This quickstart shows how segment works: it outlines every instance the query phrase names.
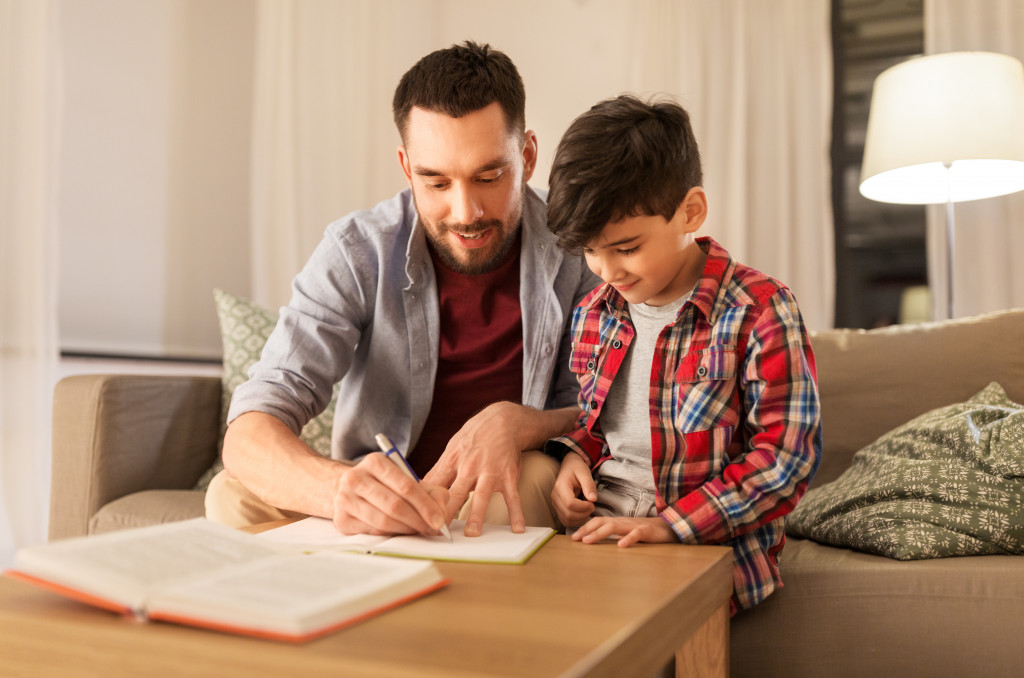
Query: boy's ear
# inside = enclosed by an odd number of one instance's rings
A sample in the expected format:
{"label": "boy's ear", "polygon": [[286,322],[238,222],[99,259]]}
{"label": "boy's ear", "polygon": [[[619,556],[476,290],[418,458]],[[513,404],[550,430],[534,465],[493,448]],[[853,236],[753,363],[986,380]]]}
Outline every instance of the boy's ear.
{"label": "boy's ear", "polygon": [[708,208],[707,196],[703,188],[698,186],[689,190],[677,209],[677,217],[681,219],[681,224],[685,233],[693,233],[699,229],[706,219]]}

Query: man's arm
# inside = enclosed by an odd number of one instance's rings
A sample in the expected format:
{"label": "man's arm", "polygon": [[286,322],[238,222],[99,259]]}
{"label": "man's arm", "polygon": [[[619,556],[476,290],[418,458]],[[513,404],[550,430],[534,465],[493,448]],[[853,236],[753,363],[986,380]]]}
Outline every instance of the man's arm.
{"label": "man's arm", "polygon": [[226,469],[261,500],[276,507],[331,519],[340,531],[347,534],[360,533],[382,534],[411,533],[437,534],[440,527],[448,521],[445,512],[448,492],[443,488],[417,483],[409,478],[382,454],[369,454],[360,464],[352,466],[320,456],[307,446],[282,422],[274,416],[260,412],[248,412],[236,418],[229,426],[224,441],[223,458]]}
{"label": "man's arm", "polygon": [[572,428],[580,411],[576,407],[569,407],[552,410],[539,410],[514,403],[502,401],[488,406],[469,420],[452,438],[438,461],[424,479],[450,488],[448,513],[452,514],[463,504],[471,491],[475,493],[465,529],[466,536],[479,536],[490,495],[494,492],[502,492],[508,509],[510,522],[513,532],[521,532],[526,528],[518,488],[521,454],[525,450],[541,449],[547,439],[561,435]]}

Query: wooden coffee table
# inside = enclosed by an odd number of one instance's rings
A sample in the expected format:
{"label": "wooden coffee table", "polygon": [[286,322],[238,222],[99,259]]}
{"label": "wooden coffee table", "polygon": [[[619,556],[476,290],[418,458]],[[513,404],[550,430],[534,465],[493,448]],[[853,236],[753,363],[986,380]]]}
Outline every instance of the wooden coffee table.
{"label": "wooden coffee table", "polygon": [[437,563],[453,583],[443,590],[304,646],[257,640],[167,624],[137,622],[75,602],[5,577],[0,577],[0,673],[16,675],[102,676],[176,675],[259,678],[265,676],[506,676],[649,676],[677,656],[677,676],[728,676],[729,598],[731,594],[732,550],[721,546],[641,545],[621,550],[613,542],[587,546],[557,535],[524,566]]}

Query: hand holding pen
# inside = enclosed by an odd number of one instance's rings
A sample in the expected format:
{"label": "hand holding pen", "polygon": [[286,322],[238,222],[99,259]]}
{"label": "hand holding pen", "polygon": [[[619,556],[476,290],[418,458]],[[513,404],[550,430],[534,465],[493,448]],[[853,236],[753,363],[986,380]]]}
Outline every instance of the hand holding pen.
{"label": "hand holding pen", "polygon": [[[388,437],[382,433],[376,434],[376,441],[384,455],[394,463],[407,475],[418,483],[420,479],[402,454]],[[452,541],[451,533],[447,525],[442,525],[440,529],[441,534],[450,542]]]}

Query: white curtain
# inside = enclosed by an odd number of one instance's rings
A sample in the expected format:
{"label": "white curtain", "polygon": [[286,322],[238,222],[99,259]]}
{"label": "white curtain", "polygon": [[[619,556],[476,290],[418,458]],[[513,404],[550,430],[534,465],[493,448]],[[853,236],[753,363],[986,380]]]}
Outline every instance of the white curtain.
{"label": "white curtain", "polygon": [[399,77],[427,52],[467,39],[488,42],[510,55],[522,73],[528,93],[527,123],[541,136],[540,162],[532,184],[541,189],[554,148],[570,120],[598,100],[626,91],[671,94],[691,111],[704,157],[711,212],[703,232],[717,238],[740,260],[781,279],[795,291],[810,328],[824,329],[833,323],[834,259],[830,190],[831,58],[829,3],[823,0],[718,0],[648,0],[632,3],[604,0],[569,3],[529,0],[512,3],[481,3],[471,0],[398,1],[262,0],[258,12],[253,154],[253,297],[269,306],[286,302],[290,280],[308,256],[328,222],[352,210],[371,206],[404,186],[393,151],[398,143],[389,104]]}
{"label": "white curtain", "polygon": [[[1012,195],[955,204],[954,314],[961,317],[1000,309],[1024,307],[1024,199],[1024,191]],[[926,52],[930,54],[957,51],[988,51],[1002,53],[1024,60],[1024,3],[1019,0],[926,0],[924,6]],[[945,206],[933,206],[928,209],[928,255],[930,287],[934,290],[933,307],[934,318],[946,315]]]}
{"label": "white curtain", "polygon": [[253,299],[272,308],[288,302],[290,283],[321,238],[327,224],[353,210],[370,207],[402,188],[397,172],[396,137],[390,115],[391,96],[398,78],[393,69],[410,66],[427,49],[415,30],[423,25],[408,18],[420,10],[411,5],[371,0],[260,0],[257,9],[251,193]]}
{"label": "white curtain", "polygon": [[646,92],[667,91],[690,111],[705,167],[705,184],[709,197],[709,218],[702,231],[715,236],[735,258],[783,281],[795,292],[809,328],[830,328],[834,320],[834,233],[831,203],[831,173],[832,63],[829,3],[800,0],[753,2],[746,0],[661,0],[642,4],[647,9],[634,42],[635,75],[639,88]]}
{"label": "white curtain", "polygon": [[7,564],[15,547],[45,541],[48,514],[51,400],[58,355],[56,324],[56,240],[55,203],[58,93],[57,4],[48,0],[0,0],[0,139],[0,564]]}

